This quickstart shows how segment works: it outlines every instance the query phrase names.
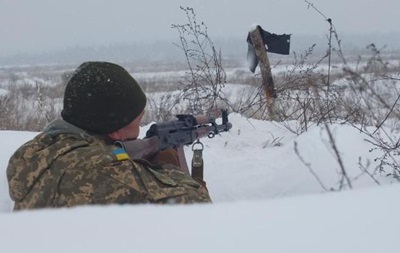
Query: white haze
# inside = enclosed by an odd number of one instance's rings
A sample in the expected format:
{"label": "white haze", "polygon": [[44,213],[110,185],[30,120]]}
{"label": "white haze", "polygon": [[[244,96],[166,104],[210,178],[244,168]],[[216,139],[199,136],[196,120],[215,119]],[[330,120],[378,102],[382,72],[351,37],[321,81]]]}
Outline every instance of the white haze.
{"label": "white haze", "polygon": [[[184,24],[187,20],[185,15],[178,6],[189,6],[195,9],[198,20],[206,22],[212,37],[228,40],[232,38],[240,38],[244,40],[251,25],[257,23],[273,33],[288,33],[296,35],[306,34],[324,38],[328,32],[329,25],[321,15],[302,0],[279,0],[265,1],[259,0],[239,1],[217,0],[197,0],[193,1],[175,0],[166,1],[162,0],[140,1],[118,0],[114,1],[100,0],[75,0],[65,1],[43,0],[0,0],[0,30],[1,40],[0,57],[21,53],[42,53],[79,46],[102,46],[117,43],[168,41],[176,40],[178,36],[177,32],[171,28],[171,24]],[[399,32],[398,17],[400,2],[395,0],[350,0],[315,0],[309,2],[313,3],[327,18],[332,18],[334,24],[340,35],[352,35],[367,34],[379,36],[383,33]]]}

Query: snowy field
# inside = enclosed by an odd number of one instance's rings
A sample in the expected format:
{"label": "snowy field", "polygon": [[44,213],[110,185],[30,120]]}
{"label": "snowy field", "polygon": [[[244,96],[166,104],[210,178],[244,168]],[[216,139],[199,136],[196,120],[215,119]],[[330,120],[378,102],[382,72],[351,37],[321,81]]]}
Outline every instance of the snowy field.
{"label": "snowy field", "polygon": [[[303,121],[272,122],[253,119],[232,112],[229,116],[234,128],[212,139],[203,139],[205,167],[204,175],[213,203],[186,205],[109,205],[13,212],[13,203],[9,196],[6,170],[9,158],[17,148],[35,136],[38,132],[16,131],[14,129],[41,129],[44,123],[58,114],[62,107],[62,95],[70,75],[84,60],[103,60],[121,63],[143,87],[148,96],[146,123],[167,112],[174,114],[187,107],[187,100],[174,103],[168,93],[178,93],[179,82],[188,77],[186,60],[179,47],[180,33],[170,25],[186,24],[185,14],[179,6],[185,7],[189,1],[17,1],[6,0],[0,3],[0,32],[2,39],[0,50],[0,130],[0,138],[0,253],[103,253],[161,253],[399,253],[400,203],[400,179],[385,175],[394,168],[379,167],[382,149],[374,149],[370,137],[348,124],[333,123],[329,126],[336,148],[323,124],[317,125],[322,116],[314,105],[316,91],[308,93],[315,84],[328,84],[326,102],[334,97],[344,102],[335,104],[337,119],[349,122],[363,122],[364,131],[373,132],[379,123],[386,119],[381,139],[398,145],[400,124],[400,62],[398,18],[399,1],[302,1],[190,1],[198,16],[198,23],[205,21],[215,42],[215,49],[220,50],[227,81],[221,93],[237,113],[256,99],[259,80],[248,68],[246,61],[247,47],[246,36],[251,24],[258,23],[270,32],[291,34],[291,54],[287,56],[271,55],[270,59],[276,88],[286,91],[294,97],[279,96],[281,113]],[[392,162],[394,167],[400,163],[397,145],[385,162]],[[184,147],[189,165],[192,155],[191,147]],[[332,46],[332,57],[327,57],[328,46]],[[347,173],[350,183],[343,179],[343,169]],[[141,128],[142,138],[148,129],[148,125]],[[344,165],[340,168],[336,151]],[[279,84],[296,85],[287,89]],[[308,131],[299,134],[306,124]],[[332,78],[325,79],[329,69]],[[194,41],[188,37],[189,44]]]}
{"label": "snowy field", "polygon": [[[359,168],[359,157],[363,164],[370,163],[369,169],[373,171],[378,153],[370,152],[371,144],[366,141],[367,137],[351,127],[343,125],[333,125],[331,129],[348,173],[352,181],[352,191],[347,187],[339,192],[326,192],[310,171],[310,167],[326,188],[339,190],[340,171],[324,128],[317,125],[298,137],[278,123],[247,119],[231,113],[232,130],[212,139],[204,139],[205,178],[214,203],[206,205],[174,206],[134,205],[130,206],[82,207],[67,209],[30,211],[11,213],[13,203],[9,198],[5,172],[8,160],[13,151],[36,134],[32,132],[0,131],[1,144],[0,149],[0,252],[7,252],[177,252],[325,252],[372,252],[398,252],[397,233],[400,222],[398,216],[400,205],[396,200],[400,191],[400,186],[389,178],[376,174],[375,178],[380,186]],[[295,143],[301,157],[309,166],[304,165],[294,151]],[[188,162],[191,158],[189,146],[186,150]],[[147,126],[142,128],[142,135],[147,130]]]}

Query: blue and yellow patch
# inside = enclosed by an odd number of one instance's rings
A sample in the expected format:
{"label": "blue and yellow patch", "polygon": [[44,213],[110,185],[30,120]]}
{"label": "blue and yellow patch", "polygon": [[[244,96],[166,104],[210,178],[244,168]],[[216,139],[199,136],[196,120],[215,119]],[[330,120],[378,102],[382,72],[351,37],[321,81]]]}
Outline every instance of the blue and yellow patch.
{"label": "blue and yellow patch", "polygon": [[122,148],[114,150],[113,149],[113,154],[116,156],[119,161],[126,160],[130,159],[128,155],[124,149]]}

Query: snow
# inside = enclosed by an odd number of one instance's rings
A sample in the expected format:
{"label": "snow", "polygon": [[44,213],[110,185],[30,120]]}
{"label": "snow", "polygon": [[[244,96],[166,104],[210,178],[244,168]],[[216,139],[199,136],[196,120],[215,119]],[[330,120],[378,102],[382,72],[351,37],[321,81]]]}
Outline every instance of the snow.
{"label": "snow", "polygon": [[7,96],[5,95],[9,94],[9,91],[5,89],[1,88],[0,89],[0,98],[3,96]]}
{"label": "snow", "polygon": [[[399,252],[397,242],[397,232],[400,225],[400,205],[397,200],[400,186],[391,179],[380,175],[374,175],[381,185],[379,186],[359,169],[359,157],[365,165],[369,161],[372,169],[377,165],[374,159],[380,155],[369,151],[372,146],[366,141],[367,137],[351,126],[334,124],[330,127],[345,167],[352,181],[352,190],[345,186],[343,191],[325,191],[310,171],[316,174],[327,189],[339,190],[341,177],[340,170],[324,126],[312,125],[308,131],[300,135],[288,130],[298,128],[298,122],[288,122],[286,127],[279,123],[244,118],[236,113],[229,116],[233,126],[232,130],[210,139],[204,139],[205,178],[214,203],[183,206],[136,205],[79,207],[66,209],[28,211],[11,213],[13,202],[9,199],[5,170],[10,156],[19,146],[37,134],[33,132],[0,131],[1,144],[0,149],[0,252],[7,252],[162,252],[304,252],[364,252]],[[191,147],[185,149],[189,163],[191,158]],[[141,132],[142,136],[149,126],[144,126]],[[309,167],[300,161],[299,156],[307,163]],[[295,153],[296,144],[299,155]]]}
{"label": "snow", "polygon": [[250,26],[249,33],[255,31],[256,30],[259,25],[260,27],[260,24],[256,23],[254,23]]}

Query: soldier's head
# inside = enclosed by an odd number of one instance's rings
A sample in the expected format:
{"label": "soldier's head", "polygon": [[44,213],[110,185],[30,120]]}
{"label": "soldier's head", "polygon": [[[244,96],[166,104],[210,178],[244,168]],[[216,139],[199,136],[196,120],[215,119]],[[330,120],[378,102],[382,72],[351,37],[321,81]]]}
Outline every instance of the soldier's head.
{"label": "soldier's head", "polygon": [[133,123],[139,121],[135,126],[139,126],[140,120],[143,114],[147,99],[144,93],[134,78],[122,67],[113,63],[105,62],[85,62],[79,66],[70,79],[67,84],[64,97],[63,109],[61,113],[63,119],[68,122],[91,133],[106,135],[116,132],[121,129],[132,127]]}

